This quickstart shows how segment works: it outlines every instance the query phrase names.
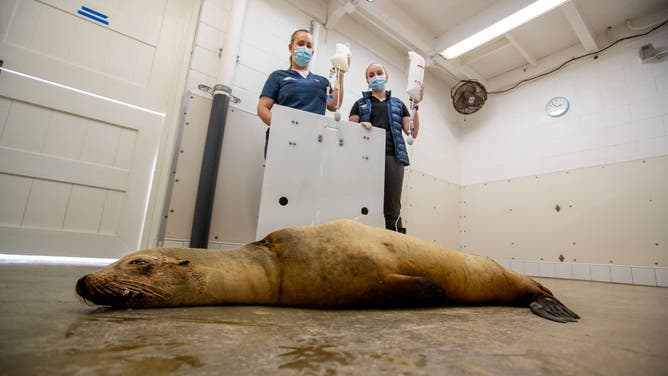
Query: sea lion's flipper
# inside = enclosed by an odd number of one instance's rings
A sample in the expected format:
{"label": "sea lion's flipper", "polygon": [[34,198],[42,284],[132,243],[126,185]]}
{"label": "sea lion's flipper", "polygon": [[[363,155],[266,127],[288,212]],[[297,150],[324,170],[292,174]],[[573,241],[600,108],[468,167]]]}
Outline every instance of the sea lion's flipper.
{"label": "sea lion's flipper", "polygon": [[577,321],[580,317],[556,299],[548,296],[539,296],[529,306],[532,312],[537,315],[546,319],[562,323]]}
{"label": "sea lion's flipper", "polygon": [[420,276],[412,276],[401,274],[389,274],[380,281],[376,287],[372,289],[367,296],[368,300],[366,305],[389,307],[422,306],[441,305],[447,302],[447,297],[445,291],[439,286],[427,278]]}

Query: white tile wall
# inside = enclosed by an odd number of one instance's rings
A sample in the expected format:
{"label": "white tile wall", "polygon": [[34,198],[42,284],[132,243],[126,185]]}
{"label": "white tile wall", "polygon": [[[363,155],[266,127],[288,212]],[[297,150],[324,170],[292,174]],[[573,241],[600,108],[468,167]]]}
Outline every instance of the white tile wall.
{"label": "white tile wall", "polygon": [[591,275],[591,280],[595,281],[610,282],[612,281],[611,274],[610,265],[592,264],[590,265]]}
{"label": "white tile wall", "polygon": [[[634,122],[634,126],[636,127],[638,136],[637,137],[637,141],[641,141],[661,137],[665,135],[662,117],[650,117],[652,118],[641,119]],[[668,96],[666,96],[667,101],[668,100]]]}
{"label": "white tile wall", "polygon": [[631,267],[632,275],[632,279],[634,284],[646,285],[655,286],[657,285],[657,280],[656,275],[655,268],[645,267]]}
{"label": "white tile wall", "polygon": [[188,74],[188,81],[187,86],[190,91],[198,95],[208,95],[198,89],[198,85],[202,84],[207,86],[212,87],[216,84],[216,75],[210,75],[191,69]]}
{"label": "white tile wall", "polygon": [[200,22],[206,23],[210,26],[215,27],[219,30],[223,32],[227,29],[228,18],[229,11],[229,7],[222,7],[222,2],[216,1],[207,0],[203,2],[201,11],[200,16]]}
{"label": "white tile wall", "polygon": [[668,287],[668,268],[655,268],[656,279],[657,283],[658,286],[667,287]]}
{"label": "white tile wall", "polygon": [[219,60],[218,53],[199,46],[195,46],[192,56],[191,63],[191,69],[202,73],[211,76],[216,77],[220,59]]}
{"label": "white tile wall", "polygon": [[557,274],[556,270],[557,264],[553,262],[541,262],[539,263],[540,269],[540,277],[556,278]]}
{"label": "white tile wall", "polygon": [[[663,44],[668,37],[668,29],[627,44],[614,47],[604,53],[596,60],[582,61],[552,75],[523,86],[508,94],[492,96],[479,112],[466,118],[467,124],[460,137],[462,176],[461,184],[466,185],[521,176],[536,175],[562,170],[668,154],[668,144],[665,140],[667,127],[664,119],[668,112],[668,59],[643,65],[637,55],[638,46],[645,43]],[[565,96],[571,101],[571,110],[560,118],[550,118],[544,112],[545,104],[552,96]]]}
{"label": "white tile wall", "polygon": [[222,48],[223,42],[223,34],[224,30],[217,29],[206,23],[200,22],[198,26],[196,38],[195,42],[197,46],[204,48],[216,53]]}
{"label": "white tile wall", "polygon": [[541,269],[540,264],[541,263],[537,262],[526,261],[525,263],[524,261],[524,274],[531,276],[541,276]]}
{"label": "white tile wall", "polygon": [[668,95],[668,72],[664,72],[666,73],[661,74],[656,77],[656,82],[659,96],[660,95]]}
{"label": "white tile wall", "polygon": [[510,260],[498,259],[494,259],[494,261],[495,261],[501,265],[507,268],[511,269],[511,264]]}
{"label": "white tile wall", "polygon": [[666,114],[666,110],[665,103],[668,103],[668,95],[663,95],[636,101],[631,101],[630,105],[631,109],[632,119],[643,119],[647,118],[652,117],[662,116]]}
{"label": "white tile wall", "polygon": [[[185,248],[189,248],[189,240],[175,239],[165,239],[163,243],[162,247]],[[242,246],[243,244],[232,243],[216,242],[209,242],[207,246],[209,250],[210,249],[217,249],[224,250],[236,248]]]}
{"label": "white tile wall", "polygon": [[616,265],[558,262],[495,259],[495,261],[505,267],[520,273],[533,277],[556,278],[595,281],[652,286],[668,287],[668,268],[658,267],[647,267]]}
{"label": "white tile wall", "polygon": [[184,241],[176,240],[169,240],[165,239],[163,243],[163,247],[170,248],[186,248],[189,246],[188,242]]}
{"label": "white tile wall", "polygon": [[591,269],[589,264],[576,263],[572,263],[572,271],[573,277],[574,279],[587,280],[591,280],[592,278]]}
{"label": "white tile wall", "polygon": [[225,33],[228,27],[231,4],[231,0],[205,0],[202,5],[195,41],[195,45],[193,51],[190,64],[191,65],[187,80],[187,89],[194,93],[200,93],[198,85],[202,84],[211,87],[217,84],[216,79],[220,62],[219,55],[220,49],[223,48]]}
{"label": "white tile wall", "polygon": [[215,245],[217,249],[225,250],[229,249],[233,249],[242,246],[242,244],[230,243],[224,243],[220,242],[222,243],[210,243],[208,244],[213,244]]}
{"label": "white tile wall", "polygon": [[516,260],[511,260],[510,263],[510,269],[520,273],[525,274],[524,262]]}
{"label": "white tile wall", "polygon": [[610,265],[610,269],[611,281],[617,283],[621,283],[632,284],[634,281],[632,276],[632,272],[631,267],[627,266]]}
{"label": "white tile wall", "polygon": [[570,263],[558,263],[556,266],[556,275],[555,275],[557,278],[572,279],[574,278],[573,269],[573,265]]}

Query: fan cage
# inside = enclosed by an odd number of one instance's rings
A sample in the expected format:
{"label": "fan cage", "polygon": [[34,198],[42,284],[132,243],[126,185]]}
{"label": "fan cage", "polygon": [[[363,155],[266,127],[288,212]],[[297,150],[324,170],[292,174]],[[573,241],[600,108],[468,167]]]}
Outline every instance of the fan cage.
{"label": "fan cage", "polygon": [[[464,114],[470,114],[476,112],[483,106],[487,99],[487,92],[484,86],[476,80],[462,80],[451,89],[451,97],[453,101],[453,106],[457,112]],[[466,102],[470,102],[472,98],[474,103],[468,104],[462,101],[465,95],[467,96]]]}

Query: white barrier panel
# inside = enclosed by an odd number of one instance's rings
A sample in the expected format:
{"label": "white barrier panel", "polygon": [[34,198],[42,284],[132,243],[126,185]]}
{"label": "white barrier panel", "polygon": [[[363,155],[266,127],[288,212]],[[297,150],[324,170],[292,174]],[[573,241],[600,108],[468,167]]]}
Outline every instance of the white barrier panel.
{"label": "white barrier panel", "polygon": [[315,225],[341,218],[350,218],[366,224],[384,228],[383,197],[385,151],[385,130],[377,128],[368,131],[358,124],[345,121],[338,122],[331,118],[281,106],[275,104],[272,109],[272,121],[259,212],[257,234],[258,240],[277,229],[292,226]]}

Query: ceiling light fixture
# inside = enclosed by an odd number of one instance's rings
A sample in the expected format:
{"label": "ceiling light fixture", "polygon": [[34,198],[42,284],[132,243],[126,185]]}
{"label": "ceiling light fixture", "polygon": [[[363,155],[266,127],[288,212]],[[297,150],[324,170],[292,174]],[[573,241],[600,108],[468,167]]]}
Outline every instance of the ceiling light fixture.
{"label": "ceiling light fixture", "polygon": [[451,59],[461,55],[531,20],[559,6],[569,0],[538,0],[488,27],[441,51],[441,55],[446,59]]}

